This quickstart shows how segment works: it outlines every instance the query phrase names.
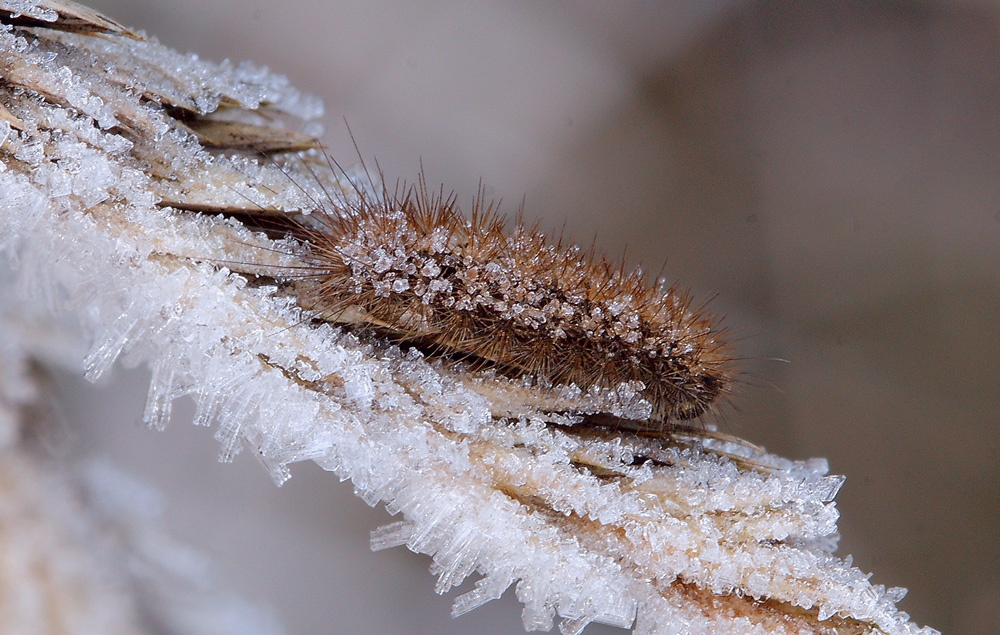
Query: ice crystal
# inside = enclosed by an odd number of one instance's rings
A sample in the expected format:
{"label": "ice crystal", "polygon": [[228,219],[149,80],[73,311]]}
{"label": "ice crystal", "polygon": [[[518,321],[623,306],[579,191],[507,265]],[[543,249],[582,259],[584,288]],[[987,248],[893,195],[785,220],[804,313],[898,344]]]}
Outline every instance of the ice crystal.
{"label": "ice crystal", "polygon": [[125,634],[130,633],[277,635],[284,632],[271,612],[216,586],[208,559],[169,534],[161,521],[165,504],[157,492],[106,462],[90,460],[80,465],[62,455],[57,462],[35,447],[52,435],[45,408],[29,408],[46,390],[35,363],[42,362],[48,367],[78,367],[83,354],[78,329],[62,316],[43,309],[44,303],[17,297],[8,278],[0,286],[0,397],[0,566],[0,629],[5,633]]}
{"label": "ice crystal", "polygon": [[[304,142],[271,115],[315,116],[320,107],[259,67],[212,64],[121,32],[94,38],[82,28],[60,29],[60,17],[48,28],[7,19],[0,30],[1,117],[0,238],[32,292],[58,298],[81,318],[92,339],[84,370],[94,380],[120,360],[154,369],[144,420],[156,428],[168,424],[171,401],[188,394],[197,402],[196,423],[214,423],[224,460],[243,449],[258,455],[278,484],[288,477],[288,464],[309,459],[353,483],[360,497],[403,518],[372,533],[372,548],[403,546],[431,556],[441,594],[477,574],[475,588],[455,599],[454,614],[470,611],[515,586],[527,630],[548,629],[558,616],[563,633],[579,633],[592,621],[633,628],[636,633],[869,633],[930,635],[895,607],[903,591],[872,585],[864,573],[834,555],[837,513],[833,501],[842,478],[828,475],[825,461],[787,461],[734,439],[708,433],[657,440],[575,427],[575,412],[597,411],[642,416],[641,385],[594,391],[476,373],[328,325],[312,326],[285,287],[248,281],[249,273],[278,274],[298,261],[294,244],[277,245],[231,219],[195,213],[309,209],[317,197],[339,197],[334,175],[318,175],[291,157],[260,160],[241,153],[247,139],[266,139],[270,152],[299,152]],[[391,245],[355,243],[344,248],[370,271],[406,273],[382,279],[387,294],[419,289],[425,296],[453,293],[438,276],[443,260],[400,253]],[[595,329],[632,330],[626,302],[591,316]],[[469,270],[462,275],[470,303],[479,284],[497,285],[510,272]],[[542,321],[577,308],[533,297],[526,320]],[[1,2],[8,15],[53,3]],[[430,236],[426,253],[445,252],[447,236]]]}

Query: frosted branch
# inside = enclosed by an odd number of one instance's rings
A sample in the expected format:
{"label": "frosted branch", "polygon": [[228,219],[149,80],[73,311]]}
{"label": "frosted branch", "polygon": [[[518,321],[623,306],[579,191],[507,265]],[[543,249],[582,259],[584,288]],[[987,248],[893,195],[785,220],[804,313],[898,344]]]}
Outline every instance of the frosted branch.
{"label": "frosted branch", "polygon": [[[825,461],[791,462],[739,441],[702,434],[658,440],[576,427],[571,413],[627,407],[628,391],[574,392],[467,370],[330,326],[310,324],[285,288],[268,282],[297,261],[294,247],[249,230],[235,220],[195,211],[298,211],[351,194],[343,178],[298,159],[315,154],[311,131],[289,131],[281,122],[309,121],[321,112],[320,103],[289,88],[285,79],[250,65],[212,64],[137,38],[101,16],[67,17],[64,3],[0,2],[0,158],[0,235],[7,258],[18,266],[19,288],[74,311],[93,337],[84,372],[94,380],[119,360],[153,368],[145,421],[155,428],[168,424],[171,402],[188,394],[197,402],[196,424],[214,424],[224,460],[243,450],[256,454],[279,484],[288,477],[288,464],[309,459],[352,483],[367,504],[381,503],[403,519],[371,534],[375,550],[401,545],[431,556],[439,593],[478,573],[475,589],[455,599],[455,615],[474,609],[515,585],[527,630],[548,629],[558,615],[563,633],[579,633],[592,620],[632,628],[638,633],[935,633],[916,626],[895,605],[904,591],[872,585],[864,573],[834,555],[837,513],[832,501],[843,479],[828,475]],[[250,147],[280,154],[272,161],[241,152]]]}

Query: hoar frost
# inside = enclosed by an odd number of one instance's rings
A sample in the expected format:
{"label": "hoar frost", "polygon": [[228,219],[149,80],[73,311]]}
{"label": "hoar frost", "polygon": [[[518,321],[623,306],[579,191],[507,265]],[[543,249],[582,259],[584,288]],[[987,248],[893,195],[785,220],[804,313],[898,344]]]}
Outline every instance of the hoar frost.
{"label": "hoar frost", "polygon": [[[54,2],[0,2],[0,75],[0,161],[0,238],[24,285],[78,313],[92,339],[86,374],[96,379],[118,359],[150,365],[154,375],[144,419],[156,428],[167,424],[171,402],[187,394],[197,403],[196,422],[215,425],[224,459],[241,450],[257,453],[278,483],[288,477],[288,464],[308,459],[350,481],[368,504],[382,503],[402,519],[371,534],[375,549],[401,545],[431,556],[441,593],[477,574],[475,588],[455,599],[455,614],[471,610],[515,586],[527,629],[547,629],[558,616],[564,633],[580,633],[592,620],[634,629],[638,633],[870,633],[931,635],[895,607],[903,591],[872,585],[865,574],[834,555],[837,513],[832,501],[842,479],[827,475],[825,462],[784,460],[734,439],[709,433],[650,438],[575,426],[580,413],[639,414],[650,407],[648,386],[576,386],[476,371],[326,324],[313,326],[286,285],[266,283],[303,258],[295,243],[276,243],[230,219],[198,214],[195,210],[305,210],[331,190],[345,192],[343,203],[358,193],[334,174],[312,174],[287,150],[302,140],[279,126],[284,117],[313,118],[321,111],[317,101],[292,90],[285,79],[248,65],[213,64],[122,33],[102,22],[96,38],[61,11],[49,26],[25,26],[9,15],[46,12]],[[552,301],[530,276],[518,278],[502,266],[464,267],[461,276],[444,278],[451,235],[430,231],[421,258],[389,241],[342,241],[343,257],[358,284],[384,285],[384,293],[450,298],[455,306],[485,306],[559,339],[582,305],[572,294]],[[641,341],[627,296],[594,306],[581,319],[588,332]],[[263,161],[219,146],[219,126],[231,135],[267,139],[277,158]],[[682,323],[671,355],[696,354]],[[675,296],[656,309],[684,314],[687,303]],[[214,127],[213,142],[199,136],[200,120]],[[217,263],[247,263],[242,276]],[[247,283],[251,273],[265,274],[265,283]]]}

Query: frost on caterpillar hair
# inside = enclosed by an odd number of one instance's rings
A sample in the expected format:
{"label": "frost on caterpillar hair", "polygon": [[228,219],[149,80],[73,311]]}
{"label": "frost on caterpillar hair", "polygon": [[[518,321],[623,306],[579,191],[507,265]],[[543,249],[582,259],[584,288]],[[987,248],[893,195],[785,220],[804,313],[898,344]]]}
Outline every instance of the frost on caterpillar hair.
{"label": "frost on caterpillar hair", "polygon": [[250,226],[266,226],[272,234],[285,230],[301,244],[303,263],[284,274],[300,304],[321,320],[359,327],[428,354],[458,360],[473,370],[487,368],[509,377],[530,377],[545,385],[572,385],[584,390],[612,390],[629,383],[641,385],[640,396],[651,404],[646,420],[628,420],[605,413],[587,413],[585,421],[656,435],[669,432],[676,422],[691,420],[705,413],[728,388],[732,378],[732,359],[722,331],[713,317],[692,309],[689,295],[674,288],[664,289],[647,284],[640,269],[630,272],[578,247],[549,244],[541,233],[517,221],[509,232],[495,205],[485,200],[480,190],[468,217],[457,208],[455,194],[431,193],[422,175],[414,186],[385,189],[381,175],[365,187],[338,168],[352,191],[346,196],[323,195],[319,211],[304,222],[267,214],[264,220],[249,219]]}

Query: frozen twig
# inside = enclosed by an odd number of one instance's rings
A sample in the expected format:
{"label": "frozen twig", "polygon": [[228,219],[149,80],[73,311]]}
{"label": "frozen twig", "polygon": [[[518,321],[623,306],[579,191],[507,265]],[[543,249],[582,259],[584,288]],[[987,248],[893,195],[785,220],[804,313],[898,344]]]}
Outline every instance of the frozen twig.
{"label": "frozen twig", "polygon": [[[470,611],[515,585],[527,630],[547,629],[559,615],[563,633],[578,633],[592,620],[632,628],[638,633],[928,633],[895,607],[904,590],[871,585],[864,573],[834,555],[837,513],[832,501],[843,479],[828,475],[825,461],[788,461],[737,440],[700,435],[653,439],[572,427],[574,418],[540,406],[558,399],[570,413],[629,398],[628,394],[573,393],[469,370],[333,327],[311,325],[283,287],[258,283],[252,272],[276,278],[296,262],[295,247],[250,231],[233,218],[243,212],[296,212],[352,194],[342,176],[308,165],[316,144],[309,133],[287,131],[280,122],[315,118],[322,105],[290,88],[284,79],[252,65],[217,65],[176,53],[69,3],[0,1],[0,158],[0,236],[9,259],[18,263],[21,289],[55,299],[81,316],[94,341],[85,362],[87,378],[96,379],[119,358],[154,370],[144,420],[154,428],[167,425],[173,400],[188,394],[197,402],[196,423],[215,424],[224,459],[246,448],[260,458],[278,484],[288,477],[287,464],[308,459],[350,481],[368,504],[382,503],[402,520],[372,533],[373,549],[402,545],[431,556],[441,593],[475,573],[481,576],[473,590],[455,599],[454,614]],[[264,150],[277,158],[258,159],[246,149]],[[203,215],[199,211],[228,212],[230,217]]]}

